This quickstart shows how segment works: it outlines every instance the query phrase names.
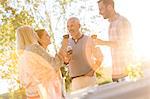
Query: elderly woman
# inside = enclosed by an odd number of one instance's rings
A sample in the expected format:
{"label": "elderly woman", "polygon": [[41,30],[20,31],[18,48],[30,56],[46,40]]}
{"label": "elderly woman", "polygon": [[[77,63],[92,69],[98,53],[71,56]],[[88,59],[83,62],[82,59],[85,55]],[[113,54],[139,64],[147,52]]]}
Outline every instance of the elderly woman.
{"label": "elderly woman", "polygon": [[47,52],[45,50],[39,43],[40,40],[35,32],[32,27],[28,26],[22,26],[17,29],[17,49],[19,57],[18,69],[19,71],[19,77],[22,84],[25,88],[26,90],[26,94],[28,99],[62,99],[62,97],[60,83],[56,74],[55,69],[59,68],[61,66],[62,62],[62,56],[60,55],[59,54],[56,62],[55,58],[49,56]]}
{"label": "elderly woman", "polygon": [[[49,44],[51,44],[51,40],[49,35],[47,31],[44,29],[40,29],[36,30],[36,32],[39,38],[38,42],[41,47],[42,47],[46,50]],[[59,52],[60,53],[56,53],[55,57],[51,57],[53,56],[49,57],[49,55],[47,56],[51,59],[48,60],[52,65],[55,69],[57,72],[60,66],[62,61],[60,61],[65,59],[63,58],[67,55],[64,55],[67,53],[62,51],[65,51],[61,48]]]}

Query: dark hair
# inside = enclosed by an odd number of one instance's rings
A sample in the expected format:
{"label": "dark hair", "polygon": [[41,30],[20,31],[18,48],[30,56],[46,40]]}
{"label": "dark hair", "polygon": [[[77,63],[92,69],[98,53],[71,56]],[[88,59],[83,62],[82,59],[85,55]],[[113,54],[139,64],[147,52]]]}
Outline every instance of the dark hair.
{"label": "dark hair", "polygon": [[114,1],[112,0],[99,0],[97,3],[103,2],[106,6],[109,5],[111,5],[114,9]]}

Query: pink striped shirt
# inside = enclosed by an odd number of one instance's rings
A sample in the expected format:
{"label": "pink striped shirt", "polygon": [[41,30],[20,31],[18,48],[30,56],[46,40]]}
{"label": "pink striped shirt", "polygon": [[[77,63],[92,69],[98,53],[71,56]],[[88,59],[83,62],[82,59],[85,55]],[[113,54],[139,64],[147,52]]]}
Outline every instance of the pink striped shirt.
{"label": "pink striped shirt", "polygon": [[125,17],[121,16],[118,14],[116,14],[116,19],[112,21],[110,21],[109,32],[109,40],[111,41],[115,41],[117,43],[117,47],[115,47],[111,48],[112,59],[112,63],[113,73],[112,71],[113,78],[119,78],[123,76],[125,72],[125,67],[129,64],[131,63],[132,59],[132,48],[131,43],[132,37],[131,30],[131,26],[129,22]]}

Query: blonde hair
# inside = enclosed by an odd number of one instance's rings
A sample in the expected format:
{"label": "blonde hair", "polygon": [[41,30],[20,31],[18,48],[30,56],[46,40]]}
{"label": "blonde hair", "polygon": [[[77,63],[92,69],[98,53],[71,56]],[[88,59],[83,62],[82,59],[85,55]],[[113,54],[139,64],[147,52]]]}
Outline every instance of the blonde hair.
{"label": "blonde hair", "polygon": [[39,30],[35,30],[35,31],[37,34],[39,38],[41,38],[46,30],[44,29],[37,29]]}
{"label": "blonde hair", "polygon": [[17,46],[17,50],[23,50],[28,46],[32,44],[34,44],[38,43],[38,36],[37,35],[31,26],[22,26],[18,28],[17,31],[16,40]]}

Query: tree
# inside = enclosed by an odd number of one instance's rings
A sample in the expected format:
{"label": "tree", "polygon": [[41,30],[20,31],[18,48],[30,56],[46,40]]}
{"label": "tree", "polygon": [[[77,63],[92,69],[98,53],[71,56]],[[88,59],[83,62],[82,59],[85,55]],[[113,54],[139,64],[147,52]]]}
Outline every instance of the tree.
{"label": "tree", "polygon": [[[15,36],[16,30],[19,26],[26,25],[30,25],[35,27],[35,29],[38,28],[48,28],[49,31],[53,38],[54,40],[54,34],[52,31],[51,23],[51,19],[48,11],[46,8],[46,1],[42,1],[40,0],[36,1],[32,0],[23,0],[25,1],[16,0],[10,1],[12,0],[4,0],[0,2],[0,19],[1,17],[0,24],[0,58],[1,56],[0,63],[0,78],[4,79],[8,79],[8,82],[10,86],[10,91],[12,91],[16,89],[16,87],[18,87],[19,80],[18,80],[16,64],[17,64],[17,56],[15,51],[16,49]],[[40,8],[42,6],[44,6],[44,14],[41,15]],[[29,6],[30,4],[30,8]],[[54,44],[55,42],[52,44]]]}
{"label": "tree", "polygon": [[18,82],[17,73],[16,65],[17,63],[17,58],[15,50],[16,49],[15,36],[16,30],[19,26],[26,25],[32,25],[34,22],[34,18],[22,7],[20,12],[16,7],[10,6],[12,4],[9,1],[5,0],[5,2],[2,2],[0,5],[0,11],[1,17],[0,15],[1,20],[0,29],[0,58],[1,56],[0,63],[0,70],[1,78],[8,79],[9,79],[8,82],[10,85],[10,90],[12,90],[16,89],[16,85],[19,86],[15,83],[20,83]]}
{"label": "tree", "polygon": [[[84,20],[85,16],[82,12],[87,12],[88,14],[88,11],[92,12],[93,10],[91,5],[87,10],[87,7],[86,2],[91,1],[89,0],[50,0],[52,1],[46,0],[1,0],[0,9],[0,58],[1,56],[0,63],[0,73],[2,78],[14,80],[18,82],[16,65],[17,61],[17,57],[15,51],[16,50],[15,35],[16,30],[19,26],[26,25],[31,25],[36,29],[40,28],[44,28],[48,30],[52,38],[53,43],[56,53],[59,48],[58,45],[60,45],[61,38],[64,33],[67,32],[65,23],[66,23],[68,17],[73,16],[77,16],[81,17],[82,21]],[[69,75],[67,69],[63,68],[62,67],[62,72],[66,77],[66,84],[67,86],[69,82],[70,84],[70,78],[67,76]],[[84,32],[91,32],[85,24],[84,24],[82,28],[83,33]],[[82,3],[78,8],[77,12],[74,12],[73,5],[79,5],[79,2]],[[91,19],[93,23],[93,19],[97,18],[99,16],[93,15],[95,16],[88,15],[92,18]],[[14,86],[13,82],[15,81],[11,81],[12,83],[11,82],[12,85],[10,89],[14,90]]]}

